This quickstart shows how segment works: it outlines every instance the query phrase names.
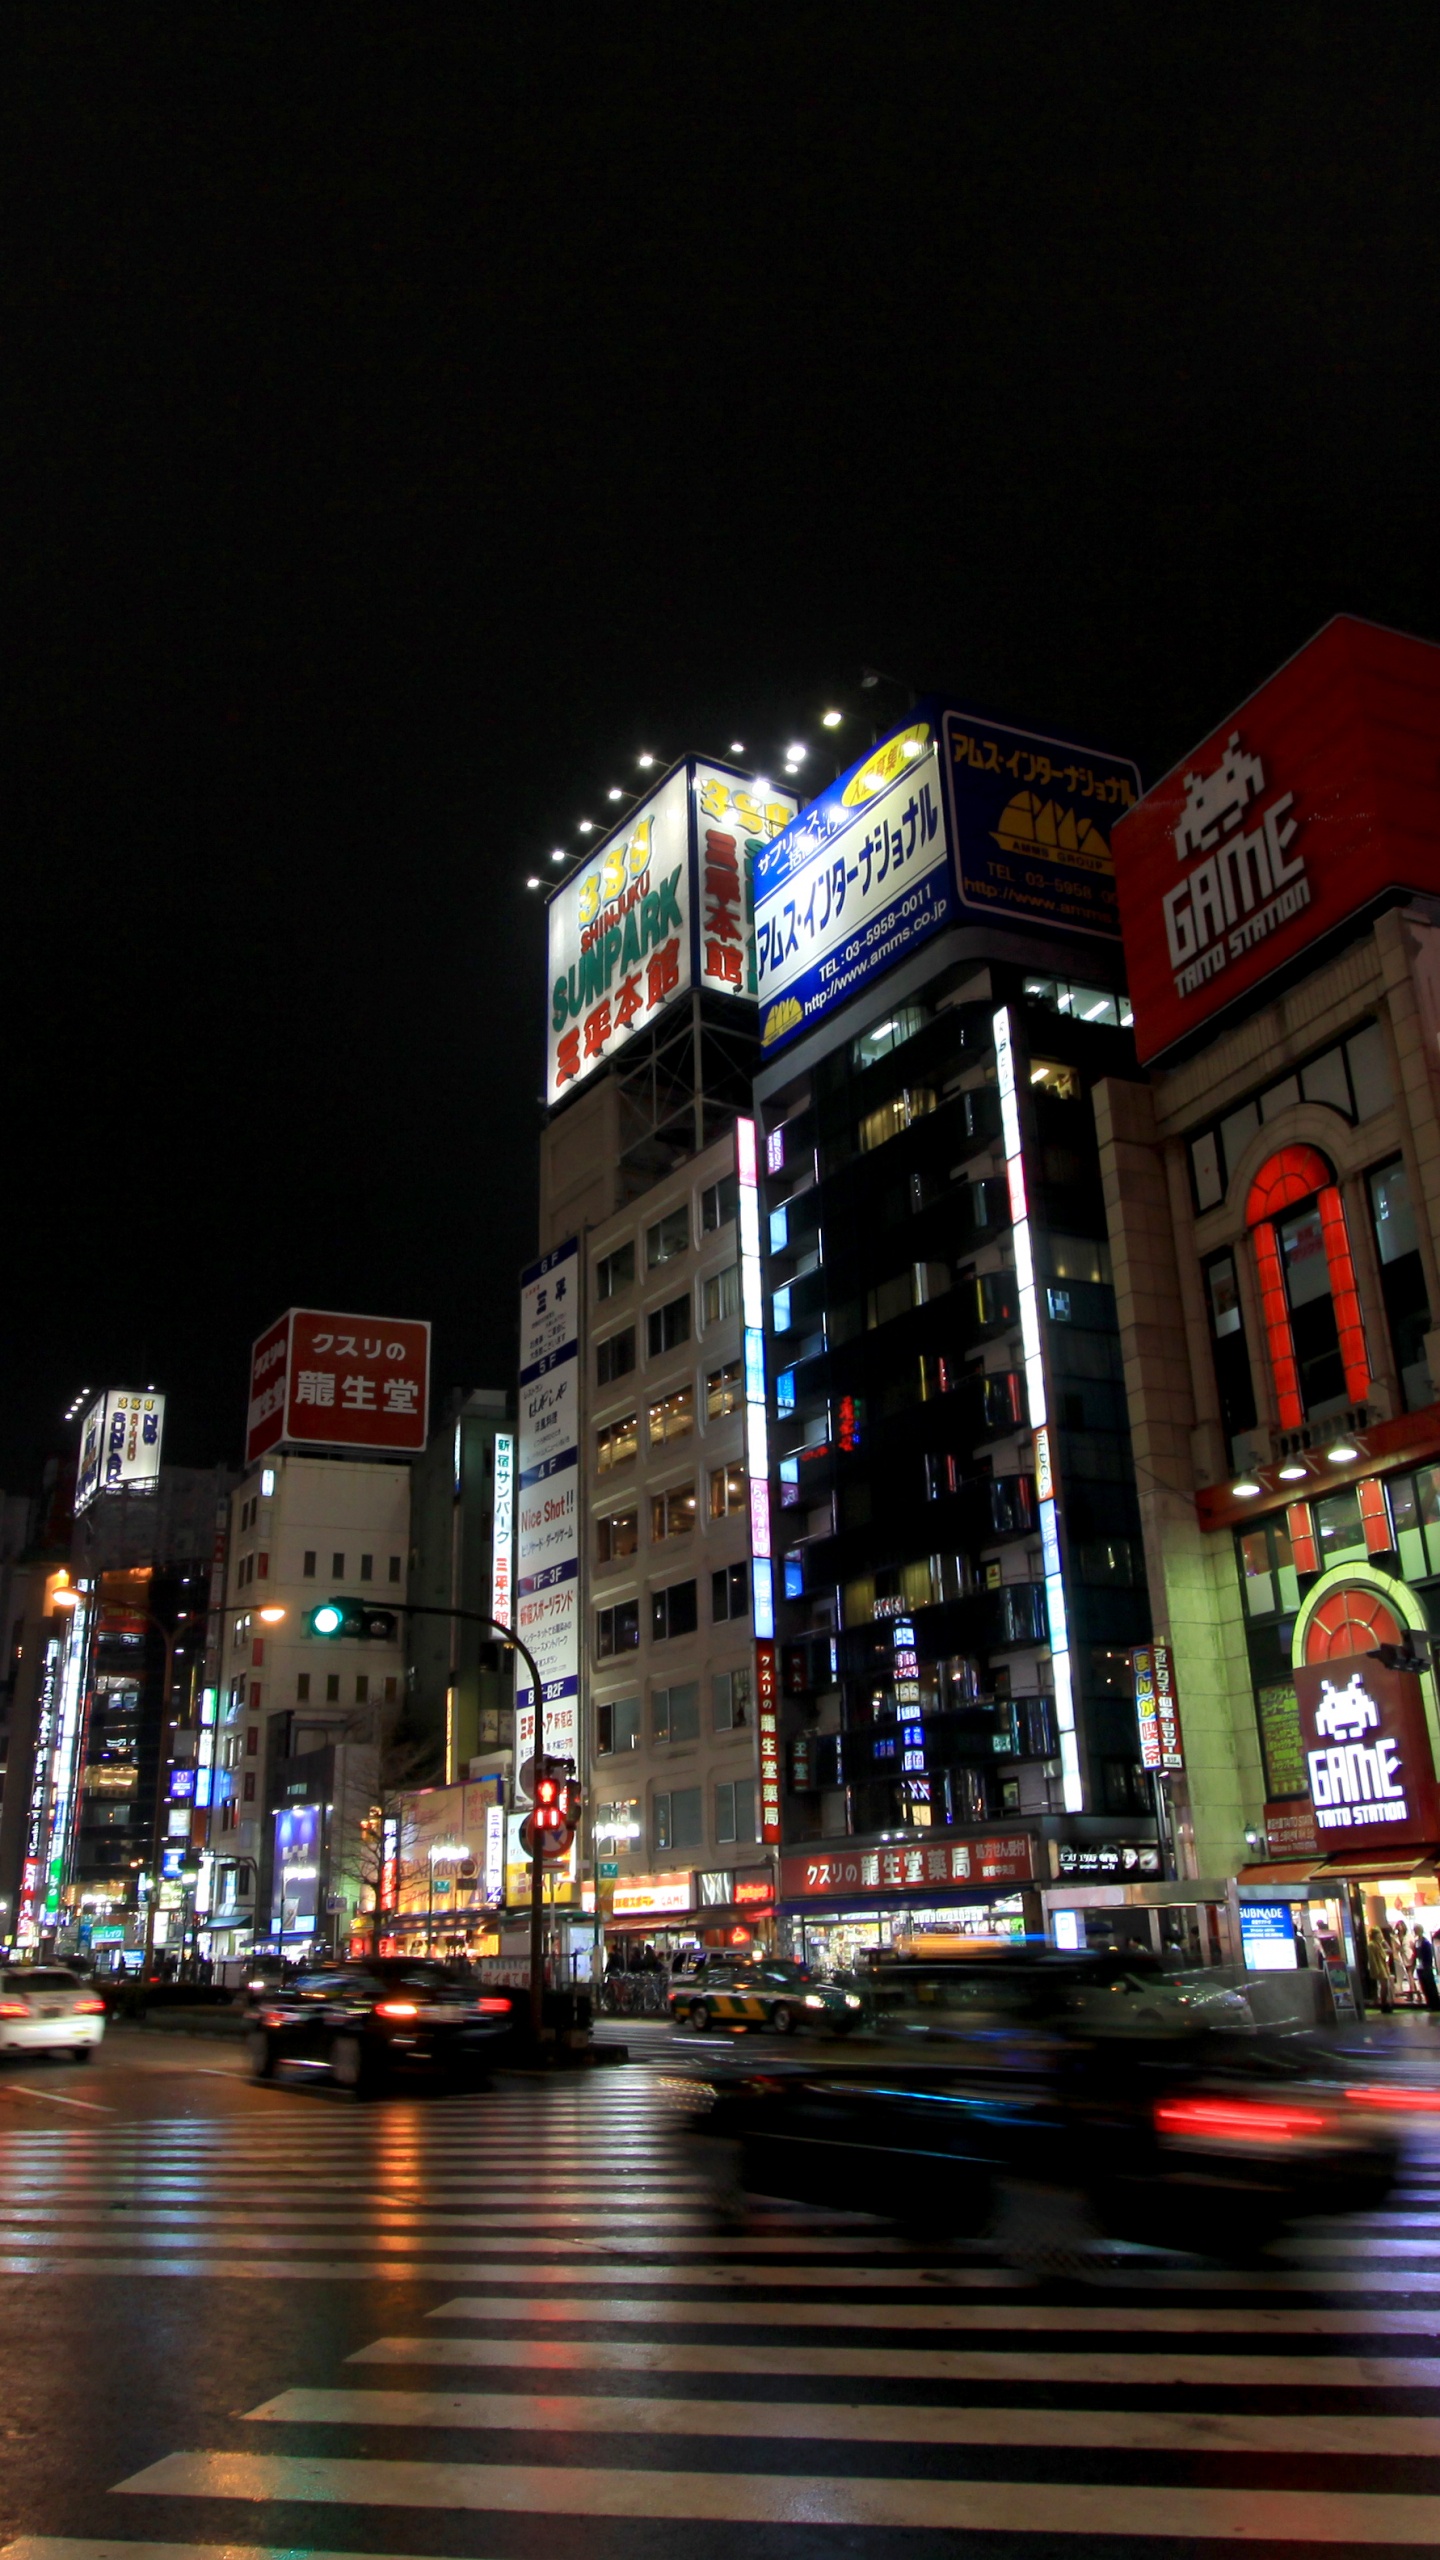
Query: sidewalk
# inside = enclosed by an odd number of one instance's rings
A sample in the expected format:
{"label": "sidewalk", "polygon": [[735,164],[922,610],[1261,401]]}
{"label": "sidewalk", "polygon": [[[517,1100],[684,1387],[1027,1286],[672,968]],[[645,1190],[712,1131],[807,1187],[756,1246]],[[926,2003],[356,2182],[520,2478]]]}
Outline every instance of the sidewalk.
{"label": "sidewalk", "polygon": [[1354,2065],[1379,2067],[1385,2074],[1409,2078],[1421,2084],[1440,2087],[1440,2013],[1400,2008],[1389,2015],[1369,2011],[1364,2019],[1342,2021],[1333,2032],[1333,2048]]}

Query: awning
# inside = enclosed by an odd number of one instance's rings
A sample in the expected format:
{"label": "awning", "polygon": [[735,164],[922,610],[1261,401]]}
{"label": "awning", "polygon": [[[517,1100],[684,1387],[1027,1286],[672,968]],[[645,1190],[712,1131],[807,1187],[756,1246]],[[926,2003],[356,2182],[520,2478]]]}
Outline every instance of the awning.
{"label": "awning", "polygon": [[[1317,1872],[1317,1859],[1312,1856],[1301,1860],[1251,1864],[1242,1867],[1237,1874],[1237,1883],[1242,1889],[1248,1887],[1284,1886],[1306,1883]],[[1324,1861],[1319,1861],[1320,1872],[1325,1872]]]}
{"label": "awning", "polygon": [[1440,1873],[1440,1862],[1434,1853],[1412,1858],[1357,1858],[1338,1851],[1312,1871],[1312,1880],[1369,1882],[1393,1879],[1397,1881]]}

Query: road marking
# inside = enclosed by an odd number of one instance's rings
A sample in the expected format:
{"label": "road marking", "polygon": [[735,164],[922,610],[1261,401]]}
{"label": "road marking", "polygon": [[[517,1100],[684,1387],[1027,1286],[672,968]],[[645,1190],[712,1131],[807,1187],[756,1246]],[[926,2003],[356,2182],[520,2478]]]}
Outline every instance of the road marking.
{"label": "road marking", "polygon": [[[368,2216],[358,2231],[354,2214],[275,2216],[261,2222],[230,2214],[152,2210],[137,2206],[119,2226],[113,2215],[68,2211],[61,2221],[10,2225],[0,2209],[0,2244],[9,2248],[81,2247],[122,2236],[128,2245],[166,2250],[233,2247],[240,2238],[272,2246],[334,2248],[338,2230],[360,2251],[392,2253],[454,2244],[452,2254],[480,2258],[523,2250],[561,2261],[559,2270],[541,2265],[533,2272],[542,2282],[593,2259],[634,2271],[641,2282],[705,2281],[701,2267],[650,2266],[648,2258],[753,2256],[786,2259],[796,2254],[823,2254],[834,2275],[810,2271],[804,2280],[906,2284],[929,2279],[908,2264],[882,2269],[847,2265],[846,2252],[876,2256],[903,2255],[908,2244],[889,2236],[716,2234],[699,2216],[659,2213],[646,2218],[663,2227],[663,2239],[592,2239],[590,2217],[533,2215],[504,2225],[506,2236],[488,2242],[481,2231],[438,2218]],[[546,2236],[548,2230],[571,2223],[583,2226],[582,2237]],[[773,2270],[756,2266],[751,2281],[772,2281]]]}
{"label": "road marking", "polygon": [[703,2437],[895,2444],[1037,2446],[1135,2451],[1336,2454],[1376,2460],[1440,2456],[1440,2418],[1412,2417],[1221,2413],[1007,2407],[970,2408],[552,2394],[292,2388],[244,2413],[247,2420],[299,2424],[505,2430],[659,2437]]}
{"label": "road marking", "polygon": [[407,2554],[327,2552],[306,2548],[302,2555],[291,2546],[271,2547],[233,2544],[132,2541],[111,2537],[96,2540],[26,2535],[0,2549],[0,2560],[422,2560],[420,2555]]}
{"label": "road marking", "polygon": [[564,2465],[523,2466],[235,2453],[176,2453],[116,2485],[122,2494],[411,2508],[532,2515],[539,2513],[772,2525],[825,2524],[973,2531],[1100,2535],[1110,2548],[1121,2534],[1207,2539],[1433,2546],[1440,2538],[1440,2497],[1139,2486],[958,2479],[862,2478],[586,2469]]}
{"label": "road marking", "polygon": [[[57,2252],[75,2246],[64,2234],[54,2236],[54,2255],[0,2255],[0,2274],[122,2274],[302,2281],[306,2280],[463,2281],[520,2287],[552,2283],[565,2286],[612,2286],[622,2278],[629,2285],[661,2286],[764,2287],[783,2292],[799,2287],[824,2286],[838,2291],[871,2285],[912,2286],[925,2277],[886,2269],[777,2266],[669,2269],[616,2258],[605,2264],[508,2265],[458,2264],[451,2257],[407,2261],[379,2255],[336,2263],[292,2256],[278,2260],[222,2259],[207,2255],[162,2257],[85,2254],[62,2257]],[[948,2270],[941,2281],[948,2286],[994,2290],[1030,2282],[1018,2270]],[[470,2302],[460,2316],[490,2318],[513,2316],[519,2307],[498,2296]],[[673,2320],[702,2315],[698,2305],[655,2305],[657,2315]],[[870,2320],[869,2306],[853,2304],[832,2306],[851,2325]],[[749,2317],[775,2320],[783,2306],[773,2302],[754,2306]],[[592,2306],[581,2316],[628,2317],[633,2313],[607,2304],[599,2315]]]}
{"label": "road marking", "polygon": [[384,2336],[347,2357],[348,2364],[564,2372],[704,2373],[857,2379],[982,2381],[1010,2386],[1032,2382],[1107,2387],[1217,2385],[1246,2392],[1259,2389],[1328,2390],[1440,2390],[1440,2358],[1240,2354],[1106,2351],[1085,2343],[1060,2351],[1025,2348],[943,2349],[731,2346],[722,2343]]}
{"label": "road marking", "polygon": [[0,2083],[0,2093],[13,2096],[26,2096],[44,2103],[72,2107],[91,2112],[115,2112],[114,2108],[101,2102],[89,2101],[66,2097],[56,2092],[44,2091],[6,2080]]}
{"label": "road marking", "polygon": [[[1440,2302],[1430,2309],[1357,2312],[1315,2307],[1248,2306],[1222,2309],[1186,2304],[1174,2306],[1004,2303],[817,2304],[762,2305],[731,2301],[649,2302],[626,2295],[604,2306],[603,2319],[615,2323],[675,2326],[734,2324],[929,2330],[987,2330],[1159,2334],[1413,2335],[1434,2338],[1440,2356]],[[428,2311],[426,2318],[589,2323],[598,2317],[594,2306],[579,2296],[513,2301],[461,2298]]]}

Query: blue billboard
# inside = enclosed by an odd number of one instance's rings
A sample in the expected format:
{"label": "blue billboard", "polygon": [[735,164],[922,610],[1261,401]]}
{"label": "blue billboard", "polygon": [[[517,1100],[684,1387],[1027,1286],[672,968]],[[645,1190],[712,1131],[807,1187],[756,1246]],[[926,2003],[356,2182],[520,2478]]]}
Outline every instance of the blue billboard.
{"label": "blue billboard", "polygon": [[937,698],[929,698],[754,857],[756,966],[762,1048],[772,1052],[882,974],[948,923],[985,920],[1118,944],[1119,928],[1109,839],[1112,825],[1139,795],[1139,770],[1127,761],[988,721]]}

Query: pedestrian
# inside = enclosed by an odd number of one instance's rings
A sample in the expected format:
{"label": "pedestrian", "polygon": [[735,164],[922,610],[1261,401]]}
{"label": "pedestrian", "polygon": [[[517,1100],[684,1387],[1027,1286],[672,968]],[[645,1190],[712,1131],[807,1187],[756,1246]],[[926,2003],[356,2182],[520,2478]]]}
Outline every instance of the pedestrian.
{"label": "pedestrian", "polygon": [[1435,1947],[1432,1938],[1416,1923],[1414,1934],[1414,1963],[1416,1980],[1425,2008],[1432,2016],[1440,2012],[1440,1984],[1437,1980],[1437,1963]]}
{"label": "pedestrian", "polygon": [[1394,1997],[1393,1958],[1386,1935],[1379,1922],[1371,1922],[1366,1941],[1370,1977],[1373,1993],[1381,2015],[1392,2014]]}

